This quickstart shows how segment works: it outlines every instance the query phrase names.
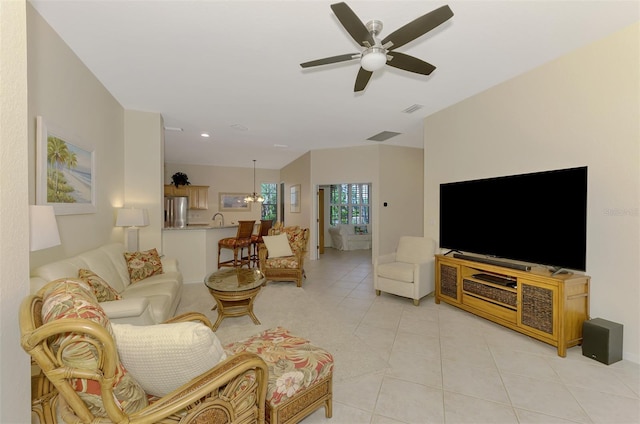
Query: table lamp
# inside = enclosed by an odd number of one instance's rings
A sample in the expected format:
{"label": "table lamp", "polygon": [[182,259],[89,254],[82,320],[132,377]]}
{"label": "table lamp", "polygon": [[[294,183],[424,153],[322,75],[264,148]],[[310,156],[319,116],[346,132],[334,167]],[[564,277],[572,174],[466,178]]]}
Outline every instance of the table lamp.
{"label": "table lamp", "polygon": [[149,222],[147,209],[129,208],[123,208],[118,210],[117,215],[116,226],[129,227],[125,229],[125,246],[127,251],[138,251],[138,227],[147,226]]}

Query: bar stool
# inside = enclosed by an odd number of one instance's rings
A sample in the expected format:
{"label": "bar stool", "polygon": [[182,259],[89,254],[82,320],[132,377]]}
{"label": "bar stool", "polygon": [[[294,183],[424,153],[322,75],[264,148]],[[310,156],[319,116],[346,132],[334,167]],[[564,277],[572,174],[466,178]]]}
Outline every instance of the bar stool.
{"label": "bar stool", "polygon": [[257,268],[259,264],[258,248],[260,243],[263,243],[263,236],[268,235],[268,231],[273,225],[273,220],[261,220],[259,228],[257,233],[251,236],[251,241],[252,253],[251,257],[253,264],[253,266]]}
{"label": "bar stool", "polygon": [[[245,221],[238,221],[239,224],[236,237],[230,237],[221,239],[218,243],[218,268],[225,267],[241,267],[246,264],[249,269],[251,266],[251,260],[250,256],[251,250],[251,237],[254,228],[255,220],[247,220]],[[222,249],[229,249],[233,250],[233,259],[227,261],[221,262],[220,259]],[[243,251],[246,247],[247,251],[247,255],[243,257]]]}

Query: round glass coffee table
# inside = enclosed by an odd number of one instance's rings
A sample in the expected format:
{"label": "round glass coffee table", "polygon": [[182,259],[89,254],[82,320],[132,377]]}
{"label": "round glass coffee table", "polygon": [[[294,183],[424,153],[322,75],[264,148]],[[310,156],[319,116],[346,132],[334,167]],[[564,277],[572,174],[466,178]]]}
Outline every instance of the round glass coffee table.
{"label": "round glass coffee table", "polygon": [[203,281],[217,304],[211,310],[218,310],[218,317],[212,328],[215,332],[223,319],[227,317],[233,317],[249,315],[255,324],[259,326],[260,322],[253,312],[253,303],[255,298],[259,292],[261,287],[266,281],[265,277],[259,269],[233,268],[229,268],[215,271],[210,274]]}

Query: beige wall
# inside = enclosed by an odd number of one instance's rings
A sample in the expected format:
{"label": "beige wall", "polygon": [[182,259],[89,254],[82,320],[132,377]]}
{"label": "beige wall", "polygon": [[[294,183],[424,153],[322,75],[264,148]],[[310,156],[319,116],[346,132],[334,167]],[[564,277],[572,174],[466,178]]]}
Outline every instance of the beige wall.
{"label": "beige wall", "polygon": [[[209,209],[205,211],[199,210],[193,210],[189,212],[189,223],[209,223],[214,214],[219,211],[219,192],[242,193],[253,193],[253,162],[248,160],[247,168],[193,165],[166,163],[164,170],[164,184],[171,184],[171,176],[177,172],[182,172],[188,175],[189,181],[192,185],[198,185],[209,186],[208,195],[208,201]],[[260,192],[260,183],[280,183],[280,170],[275,170],[258,168],[260,161],[256,161],[256,191]],[[225,224],[249,219],[260,220],[260,207],[253,204],[251,210],[247,212],[223,212]]]}
{"label": "beige wall", "polygon": [[114,227],[115,219],[115,208],[124,204],[124,111],[122,107],[33,8],[28,4],[27,9],[28,48],[29,154],[28,168],[30,177],[29,203],[35,203],[35,186],[36,116],[42,116],[46,124],[56,128],[81,144],[87,150],[95,149],[97,213],[74,215],[58,215],[57,219],[62,245],[31,254],[31,268],[56,259],[61,259],[110,241],[123,241],[122,229]]}
{"label": "beige wall", "polygon": [[[425,228],[427,235],[438,238],[439,184],[445,182],[588,165],[588,185],[587,274],[591,276],[591,317],[599,317],[624,324],[624,358],[639,362],[640,251],[639,247],[640,135],[638,120],[640,113],[640,47],[640,25],[636,24],[616,34],[477,95],[425,119]],[[526,193],[534,201],[548,203],[550,207],[562,207],[562,193],[554,193],[552,188],[541,188],[539,193]],[[549,243],[566,243],[562,236],[549,234]]]}
{"label": "beige wall", "polygon": [[[285,183],[284,192],[284,225],[291,226],[297,225],[303,227],[309,227],[313,233],[315,226],[311,226],[312,218],[314,216],[312,208],[314,207],[316,196],[316,192],[315,187],[311,185],[311,153],[306,153],[280,170],[281,181]],[[300,212],[291,213],[291,187],[295,185],[300,185]],[[311,243],[311,236],[308,250],[312,251],[311,246],[317,245]]]}
{"label": "beige wall", "polygon": [[30,363],[28,355],[21,349],[19,341],[18,312],[20,302],[28,292],[29,259],[28,206],[29,178],[28,167],[27,122],[28,118],[27,93],[27,37],[25,1],[0,1],[0,79],[2,83],[0,101],[0,206],[0,306],[0,332],[2,340],[0,352],[0,380],[3,385],[0,391],[0,423],[30,423],[30,387],[29,383]]}
{"label": "beige wall", "polygon": [[[342,183],[371,183],[371,196],[372,256],[394,251],[400,235],[423,235],[423,172],[422,149],[375,144],[373,145],[338,149],[323,149],[311,151],[311,186],[315,188],[322,185]],[[311,218],[310,227],[315,228],[315,213]],[[312,240],[315,246],[317,235],[312,230]],[[389,203],[386,208],[382,205],[385,201]],[[314,195],[314,208],[317,203]]]}
{"label": "beige wall", "polygon": [[124,207],[146,208],[149,216],[149,225],[139,229],[139,250],[145,250],[153,248],[161,249],[162,243],[162,229],[164,225],[163,187],[160,183],[163,178],[164,129],[162,116],[157,113],[135,111],[125,110],[124,169],[125,180]]}
{"label": "beige wall", "polygon": [[[380,198],[377,204],[379,248],[380,254],[390,253],[396,250],[399,237],[403,235],[414,236],[423,236],[424,178],[423,149],[387,146],[381,145],[380,150],[379,173],[379,192]],[[386,201],[387,206],[383,206]]]}

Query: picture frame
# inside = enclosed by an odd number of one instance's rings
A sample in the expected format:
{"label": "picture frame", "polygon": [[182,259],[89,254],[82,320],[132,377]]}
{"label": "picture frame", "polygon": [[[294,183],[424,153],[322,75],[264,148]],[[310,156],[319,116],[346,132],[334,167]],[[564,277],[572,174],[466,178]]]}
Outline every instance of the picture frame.
{"label": "picture frame", "polygon": [[301,187],[300,184],[295,185],[291,186],[290,191],[290,212],[293,213],[300,213],[300,191]]}
{"label": "picture frame", "polygon": [[88,214],[97,212],[96,195],[96,151],[81,141],[62,131],[46,124],[43,117],[39,116],[36,119],[36,205],[52,205],[56,215]]}
{"label": "picture frame", "polygon": [[219,193],[219,211],[246,212],[251,211],[251,202],[245,202],[244,199],[249,195],[246,193]]}

